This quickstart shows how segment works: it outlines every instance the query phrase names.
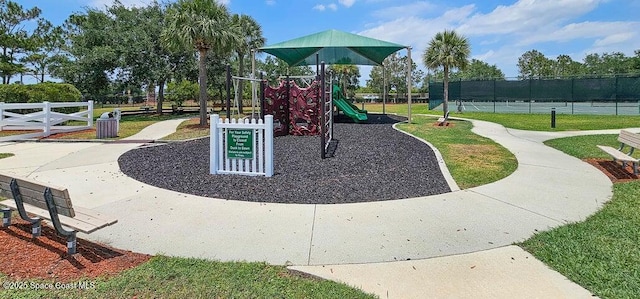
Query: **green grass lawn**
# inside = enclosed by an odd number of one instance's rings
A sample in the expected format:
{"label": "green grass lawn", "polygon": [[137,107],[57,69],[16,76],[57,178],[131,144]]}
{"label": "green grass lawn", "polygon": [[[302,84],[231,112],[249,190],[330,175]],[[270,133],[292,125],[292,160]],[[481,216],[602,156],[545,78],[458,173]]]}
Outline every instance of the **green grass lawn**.
{"label": "green grass lawn", "polygon": [[[602,298],[640,298],[640,180],[626,183],[616,183],[613,190],[614,196],[601,210],[582,222],[571,224],[538,234],[520,245],[525,249],[554,269]],[[550,140],[545,143],[566,153],[582,159],[589,158],[611,158],[606,154],[595,146],[604,145],[618,146],[617,135],[588,135]],[[640,153],[635,153],[635,157],[640,157]]]}
{"label": "green grass lawn", "polygon": [[593,215],[583,222],[566,225],[547,232],[540,233],[520,245],[549,266],[602,298],[640,298],[640,181],[625,183],[618,183],[614,185],[614,195],[612,200],[606,204],[602,210]]}
{"label": "green grass lawn", "polygon": [[[617,140],[618,134],[605,134],[603,135],[591,135],[570,137],[554,139],[546,141],[545,144],[560,150],[570,155],[581,159],[596,158],[609,159],[611,157],[603,151],[599,149],[596,145],[607,145],[616,148],[620,147],[620,142]],[[640,158],[640,150],[634,151],[633,157]],[[623,151],[628,153],[629,147],[625,147]]]}
{"label": "green grass lawn", "polygon": [[487,138],[482,137],[471,132],[472,124],[467,121],[452,120],[449,127],[433,126],[437,118],[421,116],[415,116],[411,124],[399,124],[398,128],[424,139],[435,146],[441,153],[450,172],[459,187],[464,189],[491,183],[507,176],[514,172],[517,167],[517,162],[514,155],[500,145]]}
{"label": "green grass lawn", "polygon": [[209,126],[205,127],[199,127],[199,118],[192,118],[181,123],[176,130],[176,132],[162,138],[162,140],[184,140],[203,137],[210,137],[210,130]]}
{"label": "green grass lawn", "polygon": [[[551,119],[550,114],[522,114],[500,113],[476,112],[469,112],[459,113],[451,111],[450,115],[453,117],[460,117],[487,121],[501,124],[506,127],[525,130],[546,131],[590,130],[615,129],[634,127],[640,127],[640,115],[629,116],[627,115],[576,115],[556,114],[556,129],[551,129]],[[419,114],[441,115],[441,111],[428,110],[428,104],[422,103],[412,104],[412,115]],[[386,104],[386,112],[392,114],[407,115],[407,104]],[[365,109],[371,112],[382,113],[382,104],[378,103],[365,103]]]}
{"label": "green grass lawn", "polygon": [[[290,272],[284,266],[272,266],[261,263],[229,262],[220,262],[197,259],[156,256],[149,261],[133,269],[128,270],[115,277],[106,279],[88,280],[95,283],[95,288],[87,290],[19,290],[21,291],[0,289],[0,298],[165,298],[337,298],[376,298],[374,296],[336,282],[299,276]],[[0,281],[6,281],[6,277],[0,277]]]}
{"label": "green grass lawn", "polygon": [[[108,138],[105,140],[116,139],[122,139],[133,135],[150,125],[160,121],[178,118],[183,118],[190,117],[187,115],[177,115],[165,114],[161,115],[151,114],[145,114],[141,115],[125,116],[121,118],[118,136],[115,138]],[[54,138],[61,139],[96,139],[96,134],[95,130],[86,130],[84,131],[74,132],[58,136],[54,136]]]}

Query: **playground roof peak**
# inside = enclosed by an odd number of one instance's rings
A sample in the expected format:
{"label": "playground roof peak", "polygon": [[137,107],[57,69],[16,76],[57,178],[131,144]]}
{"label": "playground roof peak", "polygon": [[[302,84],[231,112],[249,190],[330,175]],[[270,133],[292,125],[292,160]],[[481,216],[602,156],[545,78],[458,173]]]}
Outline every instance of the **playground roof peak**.
{"label": "playground roof peak", "polygon": [[305,36],[263,47],[258,49],[275,56],[287,62],[290,66],[311,65],[316,64],[316,54],[319,54],[319,60],[329,64],[381,65],[384,59],[397,51],[408,47],[402,45],[349,33],[336,30],[329,30]]}

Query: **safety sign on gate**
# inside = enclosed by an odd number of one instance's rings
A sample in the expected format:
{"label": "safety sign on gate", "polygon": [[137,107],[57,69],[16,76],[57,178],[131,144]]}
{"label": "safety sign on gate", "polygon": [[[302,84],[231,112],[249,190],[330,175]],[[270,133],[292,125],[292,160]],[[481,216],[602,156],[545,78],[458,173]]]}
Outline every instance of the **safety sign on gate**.
{"label": "safety sign on gate", "polygon": [[254,130],[250,129],[228,129],[227,134],[227,159],[254,159]]}

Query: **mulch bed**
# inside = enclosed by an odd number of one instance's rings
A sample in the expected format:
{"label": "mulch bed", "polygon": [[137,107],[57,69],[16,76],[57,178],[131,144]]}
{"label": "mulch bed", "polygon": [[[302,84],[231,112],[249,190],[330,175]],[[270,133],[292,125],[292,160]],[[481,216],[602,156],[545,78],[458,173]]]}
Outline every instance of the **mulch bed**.
{"label": "mulch bed", "polygon": [[393,129],[392,125],[405,119],[396,117],[379,115],[369,115],[369,122],[357,124],[338,117],[334,127],[335,149],[332,157],[325,159],[320,158],[320,136],[282,136],[274,139],[274,176],[269,178],[234,175],[209,175],[209,138],[136,149],[125,153],[118,160],[120,168],[126,175],[150,185],[183,193],[207,197],[246,201],[309,204],[334,204],[391,200],[432,195],[451,191],[440,169],[433,150],[423,142]]}
{"label": "mulch bed", "polygon": [[19,281],[25,279],[41,279],[54,280],[58,282],[68,282],[81,279],[87,279],[99,277],[112,276],[145,262],[152,256],[119,249],[77,238],[77,253],[71,256],[67,255],[66,238],[58,236],[53,228],[43,224],[41,236],[34,240],[31,234],[31,225],[17,217],[13,217],[11,226],[7,228],[0,228],[0,269],[13,281]]}
{"label": "mulch bed", "polygon": [[618,163],[610,159],[584,159],[584,161],[592,165],[602,171],[614,183],[627,182],[640,179],[639,175],[634,175],[632,167],[629,165],[623,169],[620,163]]}

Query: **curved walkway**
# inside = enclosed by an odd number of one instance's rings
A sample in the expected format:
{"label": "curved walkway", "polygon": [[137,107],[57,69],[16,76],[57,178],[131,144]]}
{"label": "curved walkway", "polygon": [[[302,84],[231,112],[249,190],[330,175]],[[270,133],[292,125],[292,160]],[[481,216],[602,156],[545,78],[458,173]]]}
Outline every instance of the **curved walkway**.
{"label": "curved walkway", "polygon": [[[583,219],[598,210],[612,196],[611,181],[595,167],[541,144],[543,140],[565,136],[600,133],[610,133],[618,131],[566,132],[553,133],[512,130],[496,124],[473,120],[475,133],[493,139],[514,153],[519,163],[517,170],[507,178],[485,186],[433,196],[392,201],[333,205],[270,204],[232,201],[187,195],[146,185],[124,176],[118,168],[117,156],[141,144],[129,143],[0,143],[0,152],[14,152],[16,156],[0,160],[0,171],[17,174],[67,187],[75,204],[117,216],[119,223],[83,237],[136,252],[228,260],[265,261],[272,264],[305,265],[348,264],[414,260],[456,255],[503,247],[528,238],[536,232]],[[173,132],[180,120],[155,124],[130,140],[155,139]]]}

